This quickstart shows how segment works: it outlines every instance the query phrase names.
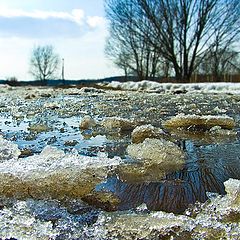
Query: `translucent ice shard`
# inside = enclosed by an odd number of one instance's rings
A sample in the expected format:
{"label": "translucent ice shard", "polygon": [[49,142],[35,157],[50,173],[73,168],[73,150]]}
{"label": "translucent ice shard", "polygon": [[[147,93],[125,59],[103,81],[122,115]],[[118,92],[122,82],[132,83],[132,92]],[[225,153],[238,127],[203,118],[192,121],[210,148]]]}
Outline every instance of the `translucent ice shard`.
{"label": "translucent ice shard", "polygon": [[162,129],[158,128],[155,127],[149,124],[150,125],[144,125],[136,127],[133,131],[131,135],[133,144],[134,143],[140,143],[146,139],[147,138],[156,138],[161,137],[164,133]]}
{"label": "translucent ice shard", "polygon": [[1,183],[0,188],[0,194],[4,196],[13,197],[19,197],[23,198],[27,197],[40,198],[42,199],[47,198],[54,198],[59,199],[64,197],[79,198],[91,192],[97,184],[105,179],[110,168],[119,164],[120,159],[116,157],[112,159],[103,156],[101,157],[91,157],[81,156],[77,154],[64,154],[64,152],[55,148],[47,146],[40,155],[35,155],[24,159],[20,159],[17,161],[14,159],[0,163],[0,179]]}
{"label": "translucent ice shard", "polygon": [[226,190],[227,193],[231,203],[231,205],[236,206],[240,208],[240,180],[234,179],[230,179],[224,183]]}
{"label": "translucent ice shard", "polygon": [[199,128],[204,130],[208,130],[215,126],[219,126],[224,129],[231,129],[235,127],[235,123],[234,119],[228,116],[219,116],[207,115],[203,116],[199,115],[188,115],[180,114],[176,116],[166,121],[165,120],[164,126],[168,128],[180,128],[178,127],[187,128]]}
{"label": "translucent ice shard", "polygon": [[104,121],[103,119],[102,126],[105,128],[111,131],[116,129],[121,132],[122,131],[129,131],[134,129],[135,125],[136,124],[132,121],[127,119],[116,117],[109,117],[111,118],[106,118]]}
{"label": "translucent ice shard", "polygon": [[178,170],[182,168],[185,162],[185,155],[183,151],[175,144],[171,142],[164,139],[152,139],[146,138],[143,143],[128,145],[127,151],[130,156],[137,161],[136,164],[121,165],[118,169],[118,173],[121,179],[125,181],[132,182],[145,182],[158,181],[162,179],[169,171],[174,171]]}
{"label": "translucent ice shard", "polygon": [[178,164],[178,163],[182,164],[184,161],[184,152],[175,144],[171,142],[164,139],[152,139],[146,138],[143,143],[135,144],[128,146],[127,151],[130,156],[136,159],[149,162],[149,163],[162,164]]}

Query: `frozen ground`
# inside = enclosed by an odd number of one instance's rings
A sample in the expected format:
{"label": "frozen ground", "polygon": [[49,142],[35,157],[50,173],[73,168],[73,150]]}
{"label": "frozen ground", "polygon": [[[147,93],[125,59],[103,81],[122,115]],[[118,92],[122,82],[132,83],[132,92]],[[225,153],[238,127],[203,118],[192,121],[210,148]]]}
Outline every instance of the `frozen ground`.
{"label": "frozen ground", "polygon": [[239,162],[240,148],[239,130],[240,120],[240,84],[217,84],[179,85],[165,84],[161,85],[145,81],[140,83],[112,84],[119,90],[112,90],[89,88],[36,88],[30,87],[18,88],[0,86],[0,219],[0,238],[5,239],[181,239],[239,239],[240,201],[240,166]]}

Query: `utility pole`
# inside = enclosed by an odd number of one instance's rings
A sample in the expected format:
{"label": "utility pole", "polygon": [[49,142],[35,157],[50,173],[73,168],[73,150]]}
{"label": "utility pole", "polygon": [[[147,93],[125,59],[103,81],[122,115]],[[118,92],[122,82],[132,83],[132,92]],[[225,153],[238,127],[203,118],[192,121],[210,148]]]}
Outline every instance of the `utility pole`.
{"label": "utility pole", "polygon": [[64,58],[62,58],[62,81],[64,82],[65,81],[64,74]]}

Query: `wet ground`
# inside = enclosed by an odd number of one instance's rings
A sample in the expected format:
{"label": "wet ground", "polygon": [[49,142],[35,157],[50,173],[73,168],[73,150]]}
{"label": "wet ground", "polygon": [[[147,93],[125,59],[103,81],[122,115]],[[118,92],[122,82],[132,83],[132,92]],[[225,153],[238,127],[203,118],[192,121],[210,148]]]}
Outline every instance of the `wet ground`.
{"label": "wet ground", "polygon": [[[105,202],[97,197],[86,196],[81,199],[90,206],[76,208],[82,219],[85,213],[89,213],[90,220],[78,220],[90,224],[96,221],[99,211],[131,211],[146,203],[146,211],[162,211],[176,213],[183,213],[190,206],[198,202],[204,203],[208,198],[208,192],[224,195],[226,193],[224,184],[229,178],[240,179],[240,103],[240,95],[193,92],[176,94],[172,93],[152,93],[103,90],[87,88],[80,89],[74,88],[63,89],[59,88],[7,88],[0,88],[0,134],[6,139],[17,144],[21,152],[21,158],[40,153],[47,144],[68,152],[76,151],[79,155],[92,156],[98,156],[99,152],[106,153],[110,159],[116,155],[123,159],[124,164],[138,166],[127,154],[126,149],[131,143],[131,131],[120,132],[116,129],[111,130],[100,127],[84,130],[79,129],[81,119],[88,115],[99,122],[109,117],[121,117],[132,121],[138,125],[151,124],[156,127],[163,128],[168,139],[176,143],[184,152],[186,156],[186,163],[179,169],[169,169],[159,177],[157,169],[152,168],[152,179],[141,177],[121,175],[121,166],[108,173],[108,178],[95,187],[95,193],[110,193],[110,200]],[[180,113],[204,115],[226,115],[233,118],[237,124],[232,134],[213,135],[208,132],[198,131],[185,131],[181,130],[171,131],[163,127],[164,121]],[[53,209],[57,208],[57,212],[67,210],[61,210],[54,205]],[[117,201],[113,201],[116,197]]]}

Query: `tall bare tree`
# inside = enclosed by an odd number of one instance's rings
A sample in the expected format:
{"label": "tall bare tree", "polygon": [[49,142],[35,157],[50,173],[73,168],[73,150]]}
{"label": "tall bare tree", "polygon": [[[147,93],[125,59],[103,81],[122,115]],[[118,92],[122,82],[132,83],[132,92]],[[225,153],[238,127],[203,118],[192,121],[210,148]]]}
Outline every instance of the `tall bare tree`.
{"label": "tall bare tree", "polygon": [[[239,14],[240,12],[240,0],[138,0],[139,6],[139,14],[144,14],[148,19],[154,30],[148,38],[151,44],[157,47],[164,57],[173,64],[176,76],[177,79],[182,80],[189,81],[193,72],[197,66],[196,63],[196,59],[203,59],[210,50],[216,47],[221,47],[221,49],[225,49],[235,41],[238,39],[240,30],[239,26],[240,22]],[[145,29],[136,22],[136,24],[144,35]],[[156,39],[158,39],[157,46],[156,45]]]}
{"label": "tall bare tree", "polygon": [[[133,22],[140,18],[140,21],[144,21],[146,20],[145,24],[147,24],[147,19],[143,16],[136,15],[136,9],[137,0],[105,0],[105,6],[108,20],[110,21],[110,36],[107,42],[106,49],[106,55],[120,68],[124,70],[125,76],[129,74],[133,74],[137,76],[139,80],[147,79],[147,78],[157,76],[158,62],[160,55],[157,51],[155,51],[154,47],[149,45],[147,40],[145,36],[141,36],[138,31]],[[150,28],[146,33],[150,31]]]}
{"label": "tall bare tree", "polygon": [[[176,79],[180,81],[190,81],[191,76],[197,66],[209,51],[215,48],[215,52],[219,49],[225,49],[238,40],[240,31],[240,20],[239,16],[240,10],[240,0],[132,0],[133,9],[131,12],[129,8],[125,8],[125,3],[129,7],[129,0],[110,0],[108,7],[111,11],[106,12],[111,12],[110,19],[110,23],[116,20],[120,26],[124,26],[129,22],[127,31],[138,41],[144,40],[148,49],[153,49],[159,53],[173,68],[175,73]],[[118,27],[115,31],[121,35],[121,32]],[[129,35],[124,34],[125,38]]]}
{"label": "tall bare tree", "polygon": [[47,46],[40,46],[34,47],[30,61],[30,72],[34,77],[37,80],[46,81],[44,80],[54,79],[56,78],[56,74],[59,67],[60,61],[59,55],[54,52],[54,48],[50,45],[45,45]]}

